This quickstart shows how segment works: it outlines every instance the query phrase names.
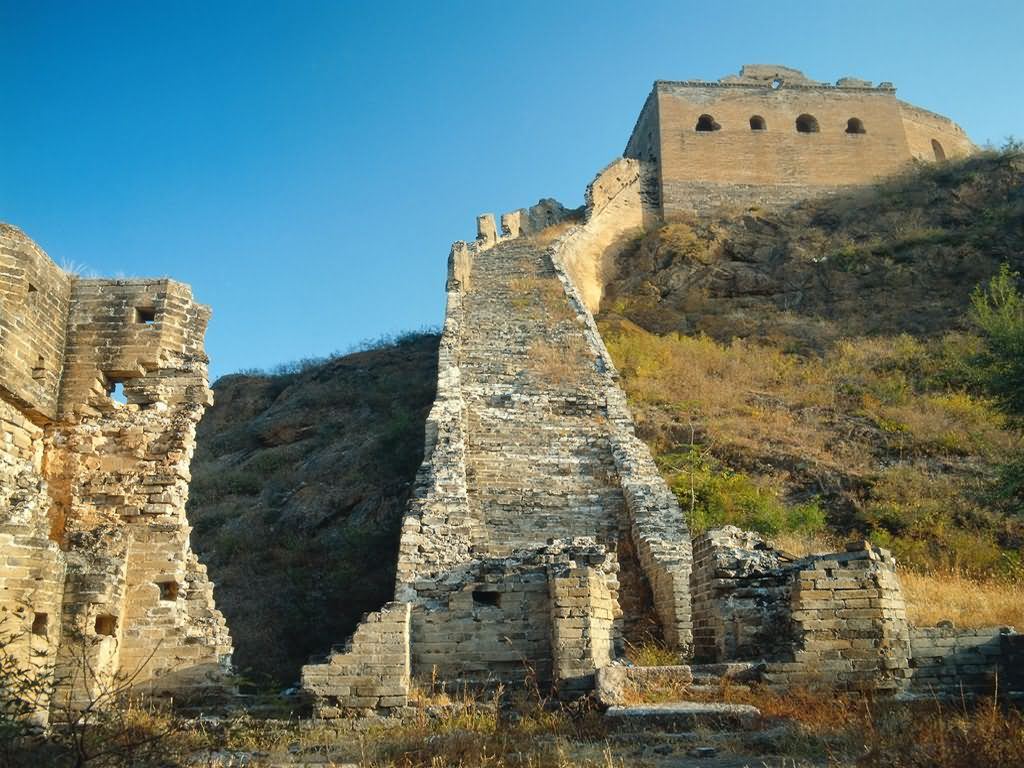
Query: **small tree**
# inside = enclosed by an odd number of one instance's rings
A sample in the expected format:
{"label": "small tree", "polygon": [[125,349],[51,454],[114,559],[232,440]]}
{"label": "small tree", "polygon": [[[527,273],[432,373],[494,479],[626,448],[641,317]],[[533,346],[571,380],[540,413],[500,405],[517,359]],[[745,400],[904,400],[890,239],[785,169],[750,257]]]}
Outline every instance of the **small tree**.
{"label": "small tree", "polygon": [[[1014,425],[1020,428],[1024,427],[1024,297],[1018,287],[1020,275],[1004,263],[997,274],[984,286],[977,286],[971,297],[971,318],[981,332],[986,348],[973,359],[974,374],[980,387],[995,399],[998,406]],[[1001,467],[1001,482],[998,490],[999,496],[1013,504],[1018,511],[1024,506],[1024,459],[1018,458]]]}

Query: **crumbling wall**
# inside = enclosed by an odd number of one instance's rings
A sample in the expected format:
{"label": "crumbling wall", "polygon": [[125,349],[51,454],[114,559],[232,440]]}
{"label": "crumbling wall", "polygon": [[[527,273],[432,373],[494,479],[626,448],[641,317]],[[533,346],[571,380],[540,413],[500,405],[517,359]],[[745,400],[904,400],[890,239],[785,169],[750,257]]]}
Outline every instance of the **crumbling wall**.
{"label": "crumbling wall", "polygon": [[0,395],[17,404],[36,422],[55,416],[64,354],[65,328],[73,279],[50,260],[36,244],[17,228],[0,223],[0,355]]}
{"label": "crumbling wall", "polygon": [[706,662],[760,659],[778,657],[791,647],[794,637],[790,627],[792,579],[786,568],[788,560],[756,534],[728,526],[708,531],[694,540],[691,585],[694,645],[694,659]]}
{"label": "crumbling wall", "polygon": [[[582,538],[565,541],[555,540],[540,548],[519,550],[506,557],[493,557],[467,562],[461,569],[448,575],[449,592],[443,600],[414,606],[411,641],[414,673],[435,676],[456,686],[461,683],[485,685],[499,682],[521,684],[530,678],[544,685],[563,679],[560,673],[599,659],[601,653],[566,642],[577,628],[566,623],[571,619],[604,627],[608,643],[621,647],[622,619],[618,606],[617,562],[612,554],[591,539]],[[569,571],[589,569],[595,596],[570,607],[568,601],[581,595],[565,593]],[[573,609],[574,616],[561,616],[556,606]],[[555,668],[556,657],[563,665],[558,673]]]}
{"label": "crumbling wall", "polygon": [[577,565],[549,576],[550,604],[552,631],[553,681],[561,698],[571,698],[594,689],[595,672],[611,663],[620,650],[617,643],[616,620],[619,609],[613,588],[609,588],[609,579],[599,569],[589,565]]}
{"label": "crumbling wall", "polygon": [[[42,679],[52,678],[61,635],[61,604],[65,572],[65,559],[57,544],[48,538],[48,520],[49,500],[38,467],[41,456],[42,430],[27,420],[12,406],[0,399],[0,510],[0,644],[9,661],[29,675]],[[41,724],[46,723],[49,704],[48,695],[42,691],[32,717]]]}
{"label": "crumbling wall", "polygon": [[791,570],[794,578],[791,602],[792,630],[796,640],[791,661],[769,666],[768,679],[775,684],[814,683],[821,682],[853,689],[870,688],[893,691],[903,688],[909,675],[910,640],[905,605],[895,571],[895,561],[888,551],[863,542],[848,545],[846,552],[817,556],[794,564]]}
{"label": "crumbling wall", "polygon": [[408,702],[410,679],[409,633],[410,629],[410,605],[406,603],[389,603],[379,611],[366,615],[344,648],[333,652],[321,663],[307,665],[302,668],[302,688],[312,696],[315,716],[326,719],[338,717],[356,710],[388,710],[405,706]]}
{"label": "crumbling wall", "polygon": [[769,660],[764,677],[772,685],[816,684],[857,689],[897,690],[904,687],[909,674],[910,638],[904,603],[890,553],[864,542],[853,544],[844,551],[794,560],[771,548],[759,535],[729,526],[703,533],[694,543],[695,561],[693,576],[695,638],[696,654],[708,661]]}

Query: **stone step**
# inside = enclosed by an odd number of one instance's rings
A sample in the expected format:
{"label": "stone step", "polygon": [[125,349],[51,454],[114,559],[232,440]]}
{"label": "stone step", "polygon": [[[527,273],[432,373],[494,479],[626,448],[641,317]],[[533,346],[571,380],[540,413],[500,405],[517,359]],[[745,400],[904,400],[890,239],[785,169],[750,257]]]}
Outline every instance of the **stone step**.
{"label": "stone step", "polygon": [[751,705],[706,702],[680,701],[667,703],[636,705],[618,705],[609,707],[604,716],[609,729],[619,732],[662,731],[684,731],[700,729],[745,731],[758,729],[761,724],[761,712]]}

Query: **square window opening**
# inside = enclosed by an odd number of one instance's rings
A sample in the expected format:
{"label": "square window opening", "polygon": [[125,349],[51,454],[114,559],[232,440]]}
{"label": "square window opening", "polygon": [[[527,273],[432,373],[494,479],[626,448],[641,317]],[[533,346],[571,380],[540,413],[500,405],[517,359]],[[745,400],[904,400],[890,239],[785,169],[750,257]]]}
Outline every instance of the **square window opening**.
{"label": "square window opening", "polygon": [[135,319],[137,323],[149,325],[155,323],[156,311],[155,307],[135,307]]}
{"label": "square window opening", "polygon": [[177,582],[173,581],[156,582],[161,594],[159,598],[162,601],[176,601],[179,593],[179,586]]}
{"label": "square window opening", "polygon": [[500,593],[495,591],[475,590],[472,593],[473,602],[475,606],[479,606],[500,607]]}
{"label": "square window opening", "polygon": [[96,617],[94,628],[97,635],[102,636],[114,636],[117,628],[117,619],[114,615],[102,614]]}
{"label": "square window opening", "polygon": [[33,619],[31,630],[33,635],[46,637],[48,628],[48,613],[35,613]]}

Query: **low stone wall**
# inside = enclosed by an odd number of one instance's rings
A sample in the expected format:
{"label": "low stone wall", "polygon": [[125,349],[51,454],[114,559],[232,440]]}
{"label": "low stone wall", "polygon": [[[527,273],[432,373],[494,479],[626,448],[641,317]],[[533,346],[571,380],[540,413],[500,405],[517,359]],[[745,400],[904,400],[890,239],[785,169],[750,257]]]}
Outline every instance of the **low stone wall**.
{"label": "low stone wall", "polygon": [[331,653],[325,663],[304,666],[301,673],[303,689],[313,696],[314,715],[321,718],[335,718],[354,710],[385,710],[405,706],[408,701],[410,678],[409,634],[411,606],[407,603],[390,603],[381,610],[366,616],[342,651]]}
{"label": "low stone wall", "polygon": [[791,628],[794,644],[791,660],[769,665],[764,679],[777,685],[812,684],[823,683],[844,688],[896,691],[903,687],[909,675],[910,646],[906,610],[891,554],[866,542],[848,545],[848,552],[811,557],[799,561],[792,566]]}
{"label": "low stone wall", "polygon": [[1010,627],[994,627],[975,629],[958,629],[951,627],[912,628],[910,635],[912,657],[910,661],[910,688],[913,692],[932,695],[969,693],[988,694],[1000,690],[1021,690],[1021,658],[1014,656],[1014,650],[1024,650],[1019,638]]}

